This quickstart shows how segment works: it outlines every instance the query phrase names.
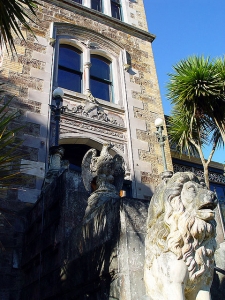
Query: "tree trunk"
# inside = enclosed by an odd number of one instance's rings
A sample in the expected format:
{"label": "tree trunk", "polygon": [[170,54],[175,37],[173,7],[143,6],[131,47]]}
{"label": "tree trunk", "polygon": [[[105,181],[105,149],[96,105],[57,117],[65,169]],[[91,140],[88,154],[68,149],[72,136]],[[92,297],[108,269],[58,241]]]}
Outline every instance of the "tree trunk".
{"label": "tree trunk", "polygon": [[205,183],[208,189],[209,189],[209,175],[208,164],[203,164],[204,174]]}

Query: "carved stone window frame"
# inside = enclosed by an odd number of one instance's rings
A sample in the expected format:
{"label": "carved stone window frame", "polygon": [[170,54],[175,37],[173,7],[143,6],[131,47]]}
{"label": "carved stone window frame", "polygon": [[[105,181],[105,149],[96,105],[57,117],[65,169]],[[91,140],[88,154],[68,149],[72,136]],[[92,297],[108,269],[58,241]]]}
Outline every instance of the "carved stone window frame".
{"label": "carved stone window frame", "polygon": [[[121,81],[121,77],[123,76],[122,72],[124,72],[122,65],[122,56],[123,54],[121,50],[119,54],[117,53],[110,52],[111,44],[108,45],[109,51],[106,49],[102,49],[100,45],[94,41],[95,39],[93,38],[93,42],[89,40],[83,41],[79,40],[79,39],[72,36],[66,35],[57,35],[55,43],[55,56],[54,60],[55,62],[54,66],[53,89],[59,86],[57,81],[58,75],[58,68],[59,48],[61,44],[66,44],[78,49],[82,52],[82,62],[81,60],[83,75],[81,94],[86,95],[90,90],[90,78],[91,56],[93,54],[98,55],[105,58],[111,62],[111,72],[113,88],[112,94],[113,96],[109,103],[119,104],[117,105],[123,106],[121,90],[122,90]],[[66,90],[68,94],[71,91]]]}

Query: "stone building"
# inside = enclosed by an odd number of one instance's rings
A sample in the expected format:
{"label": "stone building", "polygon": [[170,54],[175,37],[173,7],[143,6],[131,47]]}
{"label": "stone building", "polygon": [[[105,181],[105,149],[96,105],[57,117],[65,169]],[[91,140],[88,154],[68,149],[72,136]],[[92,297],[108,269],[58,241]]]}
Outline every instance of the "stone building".
{"label": "stone building", "polygon": [[[48,167],[49,147],[54,146],[55,124],[49,105],[54,103],[52,91],[59,86],[64,90],[63,105],[67,107],[61,117],[59,142],[65,149],[64,159],[69,161],[70,170],[74,170],[79,173],[82,159],[88,149],[94,148],[100,151],[104,142],[110,142],[115,145],[111,153],[123,156],[126,166],[125,189],[129,197],[149,201],[163,169],[160,148],[156,141],[154,120],[158,117],[163,118],[163,113],[151,44],[156,36],[148,32],[143,1],[139,0],[75,0],[67,0],[37,1],[37,16],[31,26],[36,37],[22,28],[26,41],[15,38],[17,55],[13,56],[2,48],[0,55],[0,81],[4,84],[5,98],[13,96],[10,107],[20,112],[17,124],[26,125],[19,135],[23,140],[22,150],[25,155],[21,163],[29,165],[24,171],[24,183],[19,189],[9,191],[0,204],[5,215],[1,219],[1,235],[2,249],[0,271],[3,279],[0,285],[0,299],[19,299],[24,273],[29,274],[26,264],[29,257],[30,266],[36,263],[31,248],[25,260],[23,255],[23,273],[21,268],[23,232],[26,224],[30,224],[25,217],[26,213],[39,198]],[[166,149],[167,162],[171,170],[172,165],[168,143]],[[34,223],[39,227],[41,218],[38,212]],[[35,205],[34,212],[42,204],[42,199]],[[32,283],[36,280],[33,272]],[[41,229],[37,226],[36,233]],[[24,254],[28,252],[25,246]],[[39,272],[37,267],[35,272]]]}
{"label": "stone building", "polygon": [[[4,219],[1,233],[4,250],[1,254],[1,263],[0,270],[3,279],[0,285],[0,299],[11,299],[143,299],[145,294],[142,280],[144,227],[148,204],[156,186],[159,182],[163,166],[160,148],[155,135],[155,119],[159,117],[164,119],[152,50],[152,46],[155,36],[148,32],[143,0],[37,0],[37,16],[31,26],[36,37],[22,28],[27,41],[15,40],[17,55],[12,56],[3,49],[0,54],[0,79],[5,85],[6,97],[14,95],[10,106],[20,112],[18,123],[25,126],[19,137],[24,139],[22,149],[26,155],[21,162],[30,165],[24,172],[25,183],[20,189],[9,191],[2,203],[10,224]],[[85,194],[80,177],[80,169],[83,156],[91,147],[100,151],[104,142],[112,142],[115,146],[111,151],[111,155],[120,154],[125,160],[126,173],[124,189],[129,199],[121,200],[111,213],[106,208],[106,213],[119,227],[106,224],[102,234],[108,233],[105,239],[100,236],[100,240],[94,241],[99,246],[94,250],[106,251],[105,245],[111,249],[111,256],[107,258],[107,272],[100,270],[98,274],[100,279],[96,282],[94,277],[88,277],[88,285],[74,291],[74,277],[78,286],[84,284],[85,278],[83,272],[78,279],[74,271],[83,267],[82,263],[90,249],[90,245],[84,246],[78,234],[85,208]],[[40,195],[48,168],[49,149],[55,144],[55,122],[49,106],[55,104],[52,94],[56,87],[60,87],[64,90],[63,104],[66,108],[61,116],[59,143],[65,150],[63,159],[69,162],[69,169],[65,172]],[[169,171],[173,168],[169,145],[166,141],[165,150]],[[78,241],[85,250],[81,260],[77,260],[77,249],[73,241]],[[95,258],[98,264],[101,257],[98,252]],[[25,227],[26,231],[24,248],[22,244]],[[84,271],[93,272],[85,265]],[[139,274],[137,283],[134,274]],[[135,284],[140,286],[140,290],[135,288]],[[49,291],[48,286],[55,286]],[[89,229],[94,225],[88,223]]]}
{"label": "stone building", "polygon": [[[1,73],[2,80],[7,83],[7,89],[9,93],[15,96],[12,105],[21,111],[21,117],[20,121],[26,125],[24,132],[24,146],[28,153],[24,162],[30,165],[29,170],[25,171],[29,185],[24,189],[18,190],[18,201],[34,203],[39,195],[45,173],[48,167],[48,152],[50,147],[54,145],[54,120],[51,116],[49,104],[53,103],[52,98],[52,91],[59,86],[64,90],[63,104],[67,109],[61,118],[60,135],[60,145],[66,145],[65,159],[69,159],[70,163],[79,167],[84,153],[91,146],[101,151],[103,141],[110,141],[115,145],[114,152],[119,153],[123,156],[126,162],[126,179],[132,182],[132,197],[137,198],[150,199],[162,168],[160,150],[156,141],[154,120],[158,117],[163,118],[163,113],[151,44],[156,36],[148,32],[143,1],[121,0],[92,1],[88,0],[78,1],[64,0],[62,1],[38,1],[37,16],[32,26],[36,39],[31,34],[24,31],[26,42],[15,39],[18,56],[13,57],[4,52],[2,60]],[[166,144],[166,153],[169,166],[171,167],[170,150]],[[91,100],[88,96],[90,91],[97,102],[91,104]]]}

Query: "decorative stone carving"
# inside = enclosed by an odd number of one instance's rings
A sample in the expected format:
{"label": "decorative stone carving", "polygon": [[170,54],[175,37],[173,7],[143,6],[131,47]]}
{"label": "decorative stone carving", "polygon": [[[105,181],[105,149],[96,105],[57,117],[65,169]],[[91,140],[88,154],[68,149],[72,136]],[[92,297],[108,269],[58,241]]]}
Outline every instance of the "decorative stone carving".
{"label": "decorative stone carving", "polygon": [[216,247],[215,234],[216,236],[216,223],[214,219],[214,210],[217,204],[217,200],[215,194],[207,189],[203,183],[192,172],[185,172],[175,174],[159,185],[150,203],[148,214],[146,244],[146,252],[144,276],[147,292],[151,300],[196,300],[210,300],[210,287],[212,282],[214,266],[214,254]]}
{"label": "decorative stone carving", "polygon": [[85,104],[86,105],[78,105],[71,110],[67,108],[67,111],[71,111],[72,113],[85,116],[96,120],[105,122],[110,124],[119,126],[123,127],[124,125],[114,118],[109,116],[104,110],[101,105],[95,97],[90,92],[87,94],[87,98],[88,98]]}
{"label": "decorative stone carving", "polygon": [[60,146],[54,146],[50,148],[50,155],[49,168],[45,176],[44,182],[43,185],[42,190],[46,188],[46,186],[47,186],[52,183],[54,179],[60,175],[64,170],[68,169],[69,165],[69,161],[65,160],[62,160],[62,158],[64,154],[64,148]]}
{"label": "decorative stone carving", "polygon": [[94,149],[90,149],[85,155],[82,162],[82,176],[85,187],[88,192],[93,191],[88,200],[88,206],[86,210],[86,215],[101,205],[110,200],[119,198],[119,191],[121,190],[123,183],[125,171],[124,162],[123,158],[117,154],[113,157],[108,151],[114,146],[109,143],[104,143],[99,157],[97,157],[97,151]]}
{"label": "decorative stone carving", "polygon": [[[107,135],[121,139],[124,139],[124,134],[120,132],[114,131],[104,127],[97,126],[96,124],[92,124],[78,120],[76,121],[66,118],[63,116],[61,119],[61,128],[63,124],[64,125],[68,125],[72,127],[69,128],[73,127],[73,131],[80,130],[83,132],[83,130],[92,131],[96,134],[100,135],[102,137],[103,135]],[[68,131],[69,130],[64,130],[60,128],[60,133],[67,133]],[[94,125],[96,126],[92,126],[92,125]]]}
{"label": "decorative stone carving", "polygon": [[[195,175],[199,177],[204,178],[204,174],[203,170],[202,170],[198,168],[187,166],[179,164],[174,163],[173,166],[174,171],[175,173],[177,172],[192,171]],[[209,171],[209,180],[213,182],[225,184],[225,178],[224,174],[221,174],[214,172]]]}

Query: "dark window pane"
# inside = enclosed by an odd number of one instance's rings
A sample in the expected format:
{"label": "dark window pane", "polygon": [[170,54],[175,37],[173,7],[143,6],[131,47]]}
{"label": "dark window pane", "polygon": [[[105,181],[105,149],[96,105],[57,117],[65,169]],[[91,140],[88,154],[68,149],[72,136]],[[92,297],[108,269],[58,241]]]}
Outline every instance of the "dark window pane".
{"label": "dark window pane", "polygon": [[112,17],[116,18],[120,20],[122,19],[121,16],[121,6],[119,1],[111,1],[111,9]]}
{"label": "dark window pane", "polygon": [[217,196],[219,201],[222,202],[225,200],[225,195],[224,191],[225,192],[223,187],[215,186],[212,184],[210,184],[210,190],[214,191],[215,193],[216,191]]}
{"label": "dark window pane", "polygon": [[101,12],[102,11],[102,7],[101,2],[103,0],[91,0],[91,8]]}
{"label": "dark window pane", "polygon": [[59,52],[59,59],[58,64],[61,66],[65,67],[78,71],[80,71],[81,61],[81,51],[80,51],[77,49],[68,45],[60,45]]}
{"label": "dark window pane", "polygon": [[77,74],[63,70],[59,68],[58,71],[58,85],[61,87],[65,88],[69,90],[75,91],[80,93],[81,91],[81,83],[82,77],[81,79],[81,74]]}
{"label": "dark window pane", "polygon": [[92,55],[91,58],[91,65],[90,72],[91,76],[94,76],[104,80],[111,80],[110,75],[110,61],[101,57],[96,55]]}
{"label": "dark window pane", "polygon": [[81,64],[81,51],[69,45],[60,45],[59,51],[58,70],[58,84],[59,86],[73,91],[80,92],[81,92],[81,83],[82,79]]}
{"label": "dark window pane", "polygon": [[107,59],[98,55],[91,55],[91,59],[90,78],[90,88],[93,95],[95,97],[108,101],[110,101],[111,95],[112,85],[111,74],[111,70],[110,65],[111,67],[111,62]]}
{"label": "dark window pane", "polygon": [[72,0],[77,3],[82,4],[82,0]]}
{"label": "dark window pane", "polygon": [[90,81],[90,85],[91,93],[92,93],[94,97],[102,99],[108,101],[110,101],[111,89],[111,84],[105,83],[106,82],[101,82],[97,80],[91,78]]}

